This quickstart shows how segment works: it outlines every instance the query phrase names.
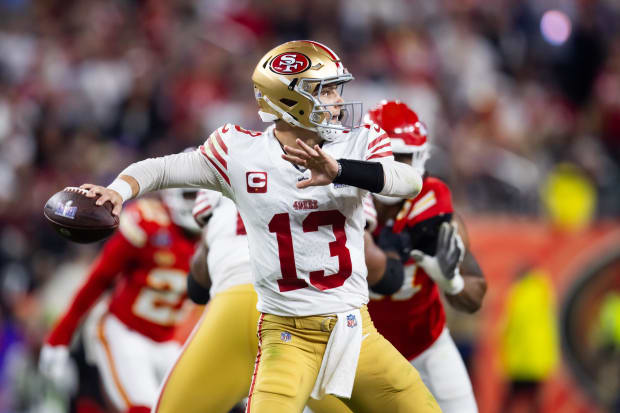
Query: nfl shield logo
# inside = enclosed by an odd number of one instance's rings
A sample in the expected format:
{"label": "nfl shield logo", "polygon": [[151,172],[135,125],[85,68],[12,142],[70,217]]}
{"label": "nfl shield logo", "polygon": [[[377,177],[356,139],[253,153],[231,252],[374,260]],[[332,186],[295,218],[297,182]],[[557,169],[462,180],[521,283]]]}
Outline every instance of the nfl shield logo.
{"label": "nfl shield logo", "polygon": [[290,342],[291,340],[291,334],[289,332],[283,331],[285,332],[281,332],[281,340],[284,342]]}
{"label": "nfl shield logo", "polygon": [[347,322],[347,327],[352,328],[357,326],[357,323],[355,315],[351,314],[350,314],[346,316]]}

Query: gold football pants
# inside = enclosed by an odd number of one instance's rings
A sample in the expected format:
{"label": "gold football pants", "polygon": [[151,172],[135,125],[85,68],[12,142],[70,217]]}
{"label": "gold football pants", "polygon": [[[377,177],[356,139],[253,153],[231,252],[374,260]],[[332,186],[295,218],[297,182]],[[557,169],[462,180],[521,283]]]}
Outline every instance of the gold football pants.
{"label": "gold football pants", "polygon": [[[154,412],[159,413],[225,413],[231,410],[233,406],[248,395],[258,347],[257,332],[257,322],[260,315],[256,309],[257,296],[251,284],[232,287],[217,294],[209,303],[200,321],[185,345],[182,353],[168,375]],[[315,413],[350,413],[347,407],[335,397],[329,396],[320,401],[312,400],[308,404]]]}
{"label": "gold football pants", "polygon": [[[318,374],[327,342],[336,320],[335,316],[285,317],[263,314],[259,322],[260,345],[249,402],[248,413],[294,413],[301,412],[311,392]],[[441,411],[433,396],[425,386],[415,368],[375,329],[365,306],[361,310],[363,322],[362,335],[363,339],[351,399],[342,399],[355,413],[424,413]]]}

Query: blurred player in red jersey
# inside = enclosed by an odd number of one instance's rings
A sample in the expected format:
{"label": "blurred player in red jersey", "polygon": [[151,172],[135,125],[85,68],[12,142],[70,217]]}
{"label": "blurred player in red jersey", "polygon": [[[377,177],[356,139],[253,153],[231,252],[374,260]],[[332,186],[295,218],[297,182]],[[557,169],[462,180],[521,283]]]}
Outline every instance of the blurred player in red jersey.
{"label": "blurred player in red jersey", "polygon": [[67,365],[70,345],[78,328],[91,308],[108,289],[112,290],[105,312],[93,328],[83,332],[87,354],[98,367],[107,398],[119,412],[147,413],[156,401],[160,384],[180,351],[180,344],[172,339],[176,326],[185,317],[187,308],[186,279],[199,231],[191,213],[197,190],[170,189],[161,192],[162,201],[155,199],[139,200],[127,208],[121,216],[119,231],[108,240],[82,286],[47,338],[40,355],[40,368],[42,373],[53,380],[62,376]]}
{"label": "blurred player in red jersey", "polygon": [[[368,278],[371,288],[369,310],[377,329],[414,365],[437,400],[443,412],[466,413],[477,412],[476,402],[465,366],[446,326],[444,311],[438,291],[443,291],[448,302],[457,310],[472,313],[480,308],[486,289],[486,283],[479,265],[462,240],[464,233],[463,223],[456,224],[449,187],[439,179],[428,175],[425,171],[424,165],[429,156],[426,128],[413,111],[403,103],[396,101],[384,102],[369,112],[369,118],[387,132],[391,139],[395,160],[411,164],[423,177],[423,189],[414,199],[403,199],[374,195],[380,228],[375,237],[376,246],[368,236],[366,241]],[[390,295],[377,294],[387,286],[374,285],[371,281],[384,272],[401,272],[403,281],[399,291]]]}

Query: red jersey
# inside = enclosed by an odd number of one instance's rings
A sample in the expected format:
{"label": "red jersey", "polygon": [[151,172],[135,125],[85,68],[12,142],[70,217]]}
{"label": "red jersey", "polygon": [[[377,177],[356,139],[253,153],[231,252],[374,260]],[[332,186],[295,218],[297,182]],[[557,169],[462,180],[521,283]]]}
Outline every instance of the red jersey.
{"label": "red jersey", "polygon": [[189,237],[171,221],[170,214],[162,202],[154,199],[142,199],[128,206],[121,215],[119,229],[107,242],[92,267],[89,274],[73,299],[69,308],[56,324],[46,341],[51,345],[68,345],[84,316],[106,290],[113,288],[107,310],[132,329],[156,341],[166,341],[173,338],[175,328],[186,314],[189,304],[186,291],[186,277],[189,270],[189,262],[195,248],[195,240]]}
{"label": "red jersey", "polygon": [[[378,331],[389,341],[410,361],[429,347],[440,335],[445,325],[445,313],[440,299],[438,287],[427,274],[411,259],[404,265],[405,279],[402,289],[390,296],[384,296],[370,291],[370,300],[368,307],[372,319]],[[445,183],[435,177],[425,177],[422,190],[415,198],[406,201],[396,218],[393,231],[398,233],[404,230],[412,230],[412,236],[416,231],[415,226],[429,219],[452,213],[453,209],[450,191]],[[412,249],[422,249],[420,243],[432,238],[412,237]]]}

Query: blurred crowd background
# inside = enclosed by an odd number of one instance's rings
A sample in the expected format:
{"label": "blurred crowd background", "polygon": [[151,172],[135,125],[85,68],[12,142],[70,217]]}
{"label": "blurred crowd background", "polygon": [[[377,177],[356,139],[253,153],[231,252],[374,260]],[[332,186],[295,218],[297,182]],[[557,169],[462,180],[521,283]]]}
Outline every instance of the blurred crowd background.
{"label": "blurred crowd background", "polygon": [[[0,412],[63,411],[36,372],[36,361],[43,334],[67,300],[99,246],[75,246],[62,241],[43,221],[42,208],[47,198],[63,187],[88,182],[107,184],[131,161],[178,151],[201,143],[213,129],[229,121],[251,129],[264,129],[257,116],[250,78],[257,60],[269,49],[286,40],[311,39],[326,43],[338,53],[356,80],[345,87],[344,98],[362,100],[367,110],[382,99],[401,99],[413,107],[427,124],[433,148],[429,169],[449,182],[458,209],[472,224],[472,236],[494,230],[484,226],[485,219],[501,216],[515,222],[541,223],[526,228],[540,228],[552,221],[548,234],[587,232],[603,225],[605,234],[615,233],[620,215],[620,2],[613,0],[381,0],[270,0],[0,0]],[[608,357],[618,359],[618,302],[620,270],[610,271],[611,301],[605,309],[614,337]],[[460,336],[465,356],[477,351],[476,337],[485,334],[484,323],[474,317],[461,325],[475,325]],[[612,406],[620,390],[612,385],[609,397],[585,396],[590,406]],[[540,263],[522,261],[520,270],[505,276],[525,275]],[[510,288],[511,283],[493,283],[489,269],[491,303],[498,285]],[[506,247],[519,254],[520,244]],[[496,411],[481,405],[482,412]]]}

